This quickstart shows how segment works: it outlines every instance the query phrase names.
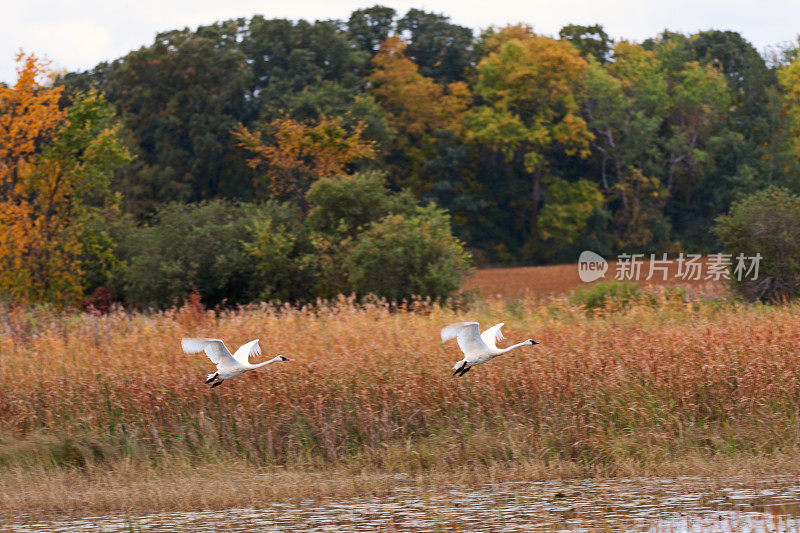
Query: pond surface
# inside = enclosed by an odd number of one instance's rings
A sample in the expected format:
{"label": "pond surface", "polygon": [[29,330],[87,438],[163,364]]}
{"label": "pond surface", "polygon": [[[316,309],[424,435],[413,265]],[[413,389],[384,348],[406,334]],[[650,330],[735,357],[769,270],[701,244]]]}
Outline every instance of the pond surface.
{"label": "pond surface", "polygon": [[222,531],[309,532],[475,531],[506,532],[539,531],[589,531],[598,528],[603,531],[732,531],[771,532],[800,531],[800,478],[791,475],[765,478],[642,478],[503,483],[465,488],[453,486],[432,491],[401,484],[387,495],[268,504],[262,507],[217,511],[161,513],[137,516],[111,515],[64,519],[0,518],[0,532],[54,532],[67,531],[96,532],[140,531],[155,532],[185,531],[200,532]]}

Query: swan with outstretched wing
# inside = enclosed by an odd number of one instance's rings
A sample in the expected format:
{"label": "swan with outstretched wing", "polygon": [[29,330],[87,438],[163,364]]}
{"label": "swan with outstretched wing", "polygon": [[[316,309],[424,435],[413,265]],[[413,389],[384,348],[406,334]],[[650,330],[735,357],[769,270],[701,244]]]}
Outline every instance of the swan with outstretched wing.
{"label": "swan with outstretched wing", "polygon": [[463,376],[471,367],[485,363],[496,357],[521,346],[540,344],[532,339],[504,348],[497,348],[497,342],[504,339],[501,329],[504,323],[499,323],[487,329],[481,334],[478,322],[461,322],[446,326],[441,331],[441,338],[444,343],[454,337],[464,355],[463,359],[455,364],[453,375]]}
{"label": "swan with outstretched wing", "polygon": [[204,352],[211,361],[216,364],[217,371],[208,375],[205,384],[211,383],[211,388],[218,386],[225,380],[233,379],[248,371],[262,367],[275,362],[288,361],[286,357],[279,355],[265,362],[254,364],[249,363],[250,356],[256,356],[262,353],[258,339],[248,342],[237,349],[232,355],[221,339],[203,338],[183,338],[181,343],[183,351],[190,354]]}

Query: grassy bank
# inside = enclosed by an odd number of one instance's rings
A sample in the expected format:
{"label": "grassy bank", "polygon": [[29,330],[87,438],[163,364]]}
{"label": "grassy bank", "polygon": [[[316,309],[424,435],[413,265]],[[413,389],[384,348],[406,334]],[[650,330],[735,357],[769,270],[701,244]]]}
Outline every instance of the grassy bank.
{"label": "grassy bank", "polygon": [[[182,508],[183,494],[203,493],[194,500],[215,506],[244,504],[209,496],[209,487],[239,487],[255,501],[314,491],[380,490],[386,474],[403,473],[432,484],[445,478],[486,480],[488,476],[526,479],[552,476],[704,473],[744,468],[756,472],[800,472],[798,405],[800,390],[799,306],[770,307],[694,302],[661,296],[619,311],[607,308],[591,313],[566,302],[487,301],[461,313],[423,305],[414,312],[378,305],[362,307],[345,302],[309,310],[263,307],[223,313],[204,311],[195,306],[160,314],[65,315],[33,310],[5,311],[0,321],[0,507],[63,510],[41,488],[77,495],[71,509]],[[543,344],[514,352],[457,379],[448,370],[460,356],[455,343],[441,344],[437,336],[443,324],[474,318],[485,325],[504,320],[509,341],[533,337]],[[292,359],[209,390],[202,382],[211,365],[203,356],[182,355],[178,342],[184,334],[222,337],[230,348],[259,337],[267,357],[280,353]],[[115,490],[139,496],[109,498]]]}
{"label": "grassy bank", "polygon": [[733,456],[693,453],[662,462],[649,464],[619,463],[612,471],[603,466],[593,469],[576,463],[553,461],[526,460],[511,462],[496,462],[486,466],[467,465],[407,474],[395,474],[373,470],[355,471],[335,466],[313,471],[255,466],[238,460],[226,461],[188,462],[181,459],[166,461],[159,464],[119,461],[78,470],[67,468],[15,468],[4,470],[0,476],[0,530],[5,518],[24,516],[86,515],[91,513],[126,512],[133,514],[146,514],[158,511],[184,511],[252,507],[278,502],[291,503],[328,498],[346,498],[370,495],[382,496],[403,487],[416,491],[435,491],[455,487],[460,488],[513,481],[537,481],[583,477],[607,477],[611,474],[620,477],[660,476],[673,477],[690,475],[695,476],[757,480],[770,475],[800,474],[800,455],[779,453],[768,456],[742,455]]}

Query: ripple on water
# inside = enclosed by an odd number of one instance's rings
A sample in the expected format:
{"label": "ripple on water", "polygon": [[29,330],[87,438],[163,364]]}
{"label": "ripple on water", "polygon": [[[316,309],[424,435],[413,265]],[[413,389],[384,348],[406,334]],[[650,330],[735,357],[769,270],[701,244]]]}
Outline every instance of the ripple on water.
{"label": "ripple on water", "polygon": [[45,520],[28,517],[0,518],[0,531],[31,532],[89,531],[94,532],[146,531],[151,532],[186,531],[300,531],[315,532],[430,531],[438,526],[444,530],[516,532],[527,531],[586,531],[595,527],[634,531],[736,531],[769,532],[800,531],[800,480],[793,476],[715,479],[692,477],[670,478],[642,478],[503,483],[472,487],[452,486],[433,491],[418,489],[398,478],[398,487],[387,495],[350,498],[327,498],[291,503],[281,502],[260,507],[196,512],[171,512],[136,516],[110,515]]}

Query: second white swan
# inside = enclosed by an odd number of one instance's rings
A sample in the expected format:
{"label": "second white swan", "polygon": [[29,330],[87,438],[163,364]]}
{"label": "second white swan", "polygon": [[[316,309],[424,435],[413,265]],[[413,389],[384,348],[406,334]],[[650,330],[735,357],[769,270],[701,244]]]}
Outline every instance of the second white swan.
{"label": "second white swan", "polygon": [[441,332],[442,341],[445,342],[455,337],[464,355],[464,359],[455,364],[453,375],[463,376],[471,367],[485,363],[494,358],[521,346],[540,344],[532,339],[504,348],[497,348],[496,342],[504,339],[501,330],[504,323],[499,323],[487,329],[483,333],[479,333],[479,324],[475,322],[462,322],[452,324],[443,328]]}

